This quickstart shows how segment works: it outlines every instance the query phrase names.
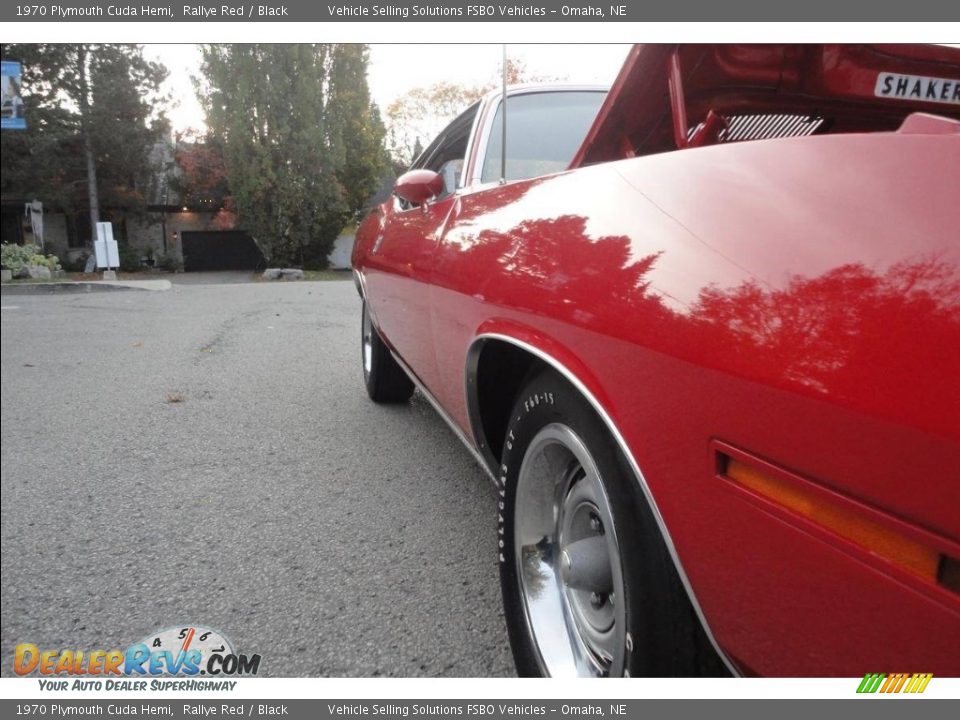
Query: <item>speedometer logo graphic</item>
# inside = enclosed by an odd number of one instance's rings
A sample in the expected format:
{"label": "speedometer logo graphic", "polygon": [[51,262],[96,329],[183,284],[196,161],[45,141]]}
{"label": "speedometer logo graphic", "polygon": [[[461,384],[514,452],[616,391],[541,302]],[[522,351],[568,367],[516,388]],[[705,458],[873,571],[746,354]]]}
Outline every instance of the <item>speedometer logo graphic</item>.
{"label": "speedometer logo graphic", "polygon": [[195,653],[199,652],[199,659],[193,663],[201,669],[199,674],[205,675],[210,659],[215,654],[224,657],[235,655],[232,643],[219,631],[200,625],[185,625],[165,629],[147,636],[141,642],[153,653],[169,652],[171,657],[187,657],[188,653],[192,653],[192,658],[198,658]]}

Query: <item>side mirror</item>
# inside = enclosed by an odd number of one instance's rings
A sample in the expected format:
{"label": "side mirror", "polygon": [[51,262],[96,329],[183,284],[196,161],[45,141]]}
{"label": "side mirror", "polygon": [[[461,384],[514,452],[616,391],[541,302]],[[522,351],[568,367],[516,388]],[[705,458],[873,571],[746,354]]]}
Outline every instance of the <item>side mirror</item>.
{"label": "side mirror", "polygon": [[443,177],[439,174],[430,170],[422,169],[410,170],[398,178],[394,186],[394,192],[400,199],[419,206],[431,198],[441,195],[444,189]]}

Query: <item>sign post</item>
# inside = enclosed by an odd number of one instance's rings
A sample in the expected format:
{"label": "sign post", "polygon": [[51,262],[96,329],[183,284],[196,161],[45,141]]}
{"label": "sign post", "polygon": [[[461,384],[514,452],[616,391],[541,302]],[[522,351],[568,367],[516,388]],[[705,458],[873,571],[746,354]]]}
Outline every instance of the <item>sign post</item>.
{"label": "sign post", "polygon": [[97,222],[97,238],[94,244],[97,268],[105,268],[103,275],[103,280],[116,280],[116,274],[113,268],[119,267],[119,258],[118,245],[113,236],[112,223],[108,222]]}

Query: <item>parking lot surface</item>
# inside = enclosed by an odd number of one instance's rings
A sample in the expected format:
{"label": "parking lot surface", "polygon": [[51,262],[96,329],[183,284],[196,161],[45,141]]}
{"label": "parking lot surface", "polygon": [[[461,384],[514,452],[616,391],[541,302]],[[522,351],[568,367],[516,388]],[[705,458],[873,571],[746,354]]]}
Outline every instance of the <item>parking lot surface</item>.
{"label": "parking lot surface", "polygon": [[28,641],[44,649],[121,649],[171,625],[197,624],[221,630],[239,652],[262,654],[261,676],[500,676],[513,674],[497,582],[495,497],[491,484],[453,434],[418,393],[410,405],[384,408],[369,402],[363,389],[359,358],[359,299],[351,282],[176,284],[170,291],[2,297],[2,676],[12,676],[14,646]]}

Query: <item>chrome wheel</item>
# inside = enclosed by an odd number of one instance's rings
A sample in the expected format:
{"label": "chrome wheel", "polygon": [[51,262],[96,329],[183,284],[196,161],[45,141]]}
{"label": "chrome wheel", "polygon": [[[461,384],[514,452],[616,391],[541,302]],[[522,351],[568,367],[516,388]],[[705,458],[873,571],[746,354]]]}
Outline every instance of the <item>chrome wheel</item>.
{"label": "chrome wheel", "polygon": [[372,340],[373,327],[368,311],[364,308],[362,319],[362,346],[363,368],[366,377],[371,373],[373,353]]}
{"label": "chrome wheel", "polygon": [[582,440],[565,424],[553,423],[542,428],[531,441],[517,476],[513,550],[526,620],[539,656],[542,673],[551,676],[622,676],[626,641],[623,581],[619,549],[610,505],[596,464]]}
{"label": "chrome wheel", "polygon": [[383,341],[372,321],[365,301],[362,310],[361,335],[361,355],[364,381],[368,394],[373,401],[380,403],[396,403],[408,401],[414,390],[413,383],[394,358],[390,350]]}

